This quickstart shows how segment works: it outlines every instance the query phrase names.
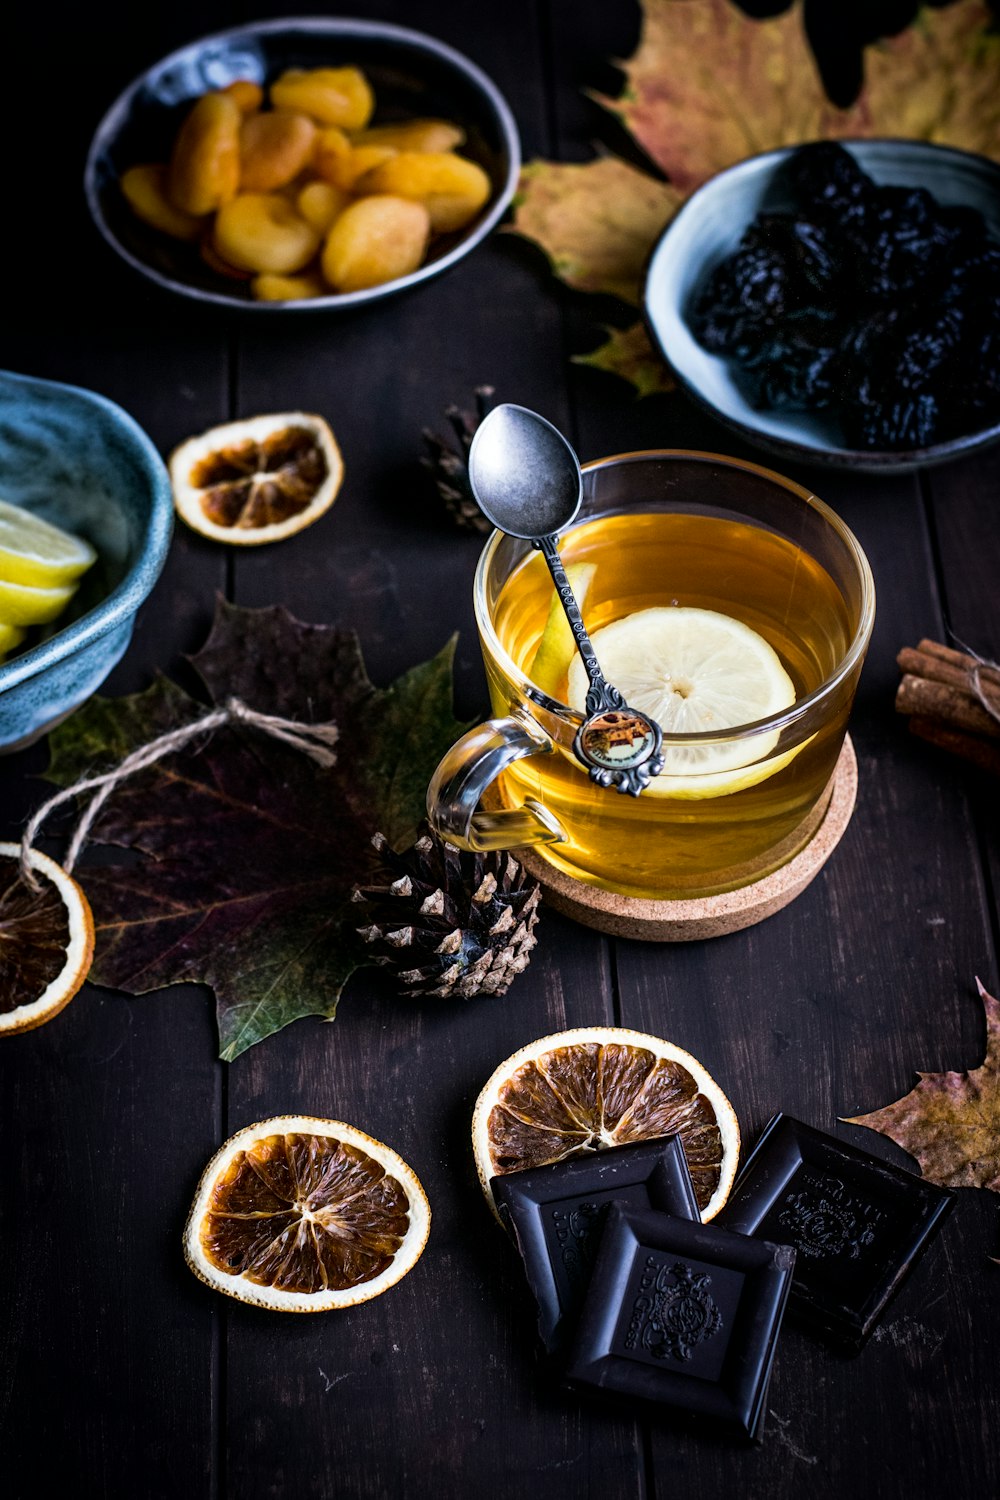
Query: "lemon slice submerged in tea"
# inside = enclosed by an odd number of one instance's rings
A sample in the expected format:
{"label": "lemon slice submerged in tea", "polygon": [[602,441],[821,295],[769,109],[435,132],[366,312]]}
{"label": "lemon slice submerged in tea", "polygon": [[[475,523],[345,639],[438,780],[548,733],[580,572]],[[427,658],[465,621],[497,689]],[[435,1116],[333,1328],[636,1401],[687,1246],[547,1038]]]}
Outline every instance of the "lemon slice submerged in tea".
{"label": "lemon slice submerged in tea", "polygon": [[[548,617],[529,669],[529,675],[536,686],[554,697],[558,696],[565,683],[568,669],[576,653],[575,639],[558,593],[553,589]],[[587,596],[596,571],[595,563],[570,564],[566,569],[567,579],[582,613]]]}
{"label": "lemon slice submerged in tea", "polygon": [[[720,734],[779,712],[794,704],[795,687],[776,652],[762,636],[741,621],[716,611],[690,607],[656,607],[634,612],[596,631],[591,639],[604,673],[631,706],[657,720],[665,734]],[[749,786],[777,772],[796,752],[771,756],[780,736],[775,731],[735,743],[664,747],[665,767],[661,777],[650,784],[646,794],[686,797],[717,796]],[[588,684],[582,662],[575,658],[569,667],[569,699],[571,706],[583,711]]]}

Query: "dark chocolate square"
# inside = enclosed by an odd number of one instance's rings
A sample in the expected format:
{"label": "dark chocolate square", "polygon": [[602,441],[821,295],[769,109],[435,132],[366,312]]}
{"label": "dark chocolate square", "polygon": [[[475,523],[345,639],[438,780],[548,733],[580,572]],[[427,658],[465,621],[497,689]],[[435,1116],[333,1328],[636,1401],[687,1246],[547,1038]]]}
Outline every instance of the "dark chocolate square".
{"label": "dark chocolate square", "polygon": [[652,1211],[637,1211],[611,1206],[566,1369],[570,1379],[593,1388],[677,1408],[749,1437],[758,1436],[780,1323],[792,1278],[794,1250]]}
{"label": "dark chocolate square", "polygon": [[780,1113],[772,1119],[747,1162],[717,1222],[734,1231],[794,1245],[797,1253],[791,1304],[799,1321],[846,1353],[860,1351],[888,1303],[951,1206],[955,1194]]}
{"label": "dark chocolate square", "polygon": [[564,1346],[570,1335],[590,1277],[607,1206],[615,1200],[633,1208],[653,1208],[688,1219],[700,1219],[683,1148],[675,1135],[647,1142],[575,1156],[565,1161],[492,1178],[491,1186],[501,1219],[515,1237],[538,1308],[539,1335],[550,1353]]}

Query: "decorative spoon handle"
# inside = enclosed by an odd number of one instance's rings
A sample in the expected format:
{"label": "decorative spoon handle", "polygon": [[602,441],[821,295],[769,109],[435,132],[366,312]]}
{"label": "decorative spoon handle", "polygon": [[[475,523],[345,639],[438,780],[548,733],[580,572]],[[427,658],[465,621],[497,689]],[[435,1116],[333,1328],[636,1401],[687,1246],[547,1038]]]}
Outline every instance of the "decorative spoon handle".
{"label": "decorative spoon handle", "polygon": [[574,751],[595,783],[637,797],[663,768],[662,737],[659,726],[645,715],[630,708],[621,693],[604,677],[558,551],[558,537],[553,534],[535,538],[533,544],[543,553],[590,681],[585,705],[587,717],[574,739]]}
{"label": "decorative spoon handle", "polygon": [[[566,573],[558,549],[558,536],[548,535],[537,539],[534,544],[543,554],[591,683],[591,693],[596,686],[616,694],[618,701],[618,706],[624,705],[620,695],[606,683],[583,620],[582,615]],[[588,694],[587,707],[588,713],[592,711]]]}

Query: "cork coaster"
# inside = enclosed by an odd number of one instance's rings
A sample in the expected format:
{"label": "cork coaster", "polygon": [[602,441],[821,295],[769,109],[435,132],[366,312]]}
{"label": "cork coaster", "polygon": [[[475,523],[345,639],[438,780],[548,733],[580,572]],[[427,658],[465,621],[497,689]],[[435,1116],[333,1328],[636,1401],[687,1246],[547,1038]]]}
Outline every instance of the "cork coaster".
{"label": "cork coaster", "polygon": [[818,829],[804,849],[776,871],[740,889],[706,898],[658,901],[615,894],[585,884],[550,866],[533,848],[514,851],[525,869],[540,881],[547,904],[587,926],[614,936],[657,942],[689,941],[729,934],[759,923],[791,903],[813,880],[841,840],[853,813],[857,791],[857,760],[850,738],[846,738],[834,773],[829,803]]}

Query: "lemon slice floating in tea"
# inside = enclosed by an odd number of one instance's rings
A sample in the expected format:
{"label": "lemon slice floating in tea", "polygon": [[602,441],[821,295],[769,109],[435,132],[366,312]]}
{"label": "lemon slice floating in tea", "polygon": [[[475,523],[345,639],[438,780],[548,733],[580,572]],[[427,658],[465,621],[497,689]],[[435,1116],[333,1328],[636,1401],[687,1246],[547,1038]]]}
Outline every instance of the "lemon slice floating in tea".
{"label": "lemon slice floating in tea", "polygon": [[63,530],[23,508],[0,500],[0,579],[8,583],[44,589],[56,589],[73,583],[92,565],[97,554],[87,541]]}
{"label": "lemon slice floating in tea", "polygon": [[[593,645],[606,677],[634,708],[651,716],[666,734],[717,734],[765,718],[793,705],[795,686],[771,645],[749,626],[720,612],[692,607],[656,607],[634,612],[592,633]],[[651,782],[644,794],[693,798],[719,796],[757,783],[774,774],[792,759],[797,750],[771,756],[780,735],[773,731],[738,742],[687,746],[664,745],[665,765],[662,775]],[[569,703],[583,711],[588,684],[582,662],[576,657],[569,666]]]}
{"label": "lemon slice floating in tea", "polygon": [[412,1170],[393,1149],[344,1122],[290,1115],[270,1118],[235,1133],[206,1165],[184,1231],[184,1254],[191,1270],[206,1284],[239,1300],[272,1309],[304,1313],[346,1308],[380,1295],[404,1276],[419,1259],[429,1235],[430,1211],[425,1192]]}
{"label": "lemon slice floating in tea", "polygon": [[300,411],[247,418],[219,426],[185,442],[172,453],[169,465],[176,511],[193,529],[213,539],[241,545],[256,545],[286,538],[312,524],[333,504],[343,477],[343,461],[329,425],[319,416]]}
{"label": "lemon slice floating in tea", "polygon": [[531,1042],[500,1064],[481,1091],[474,1110],[472,1130],[474,1152],[481,1185],[492,1207],[490,1178],[592,1152],[676,1133],[682,1141],[703,1222],[715,1217],[729,1195],[736,1172],[740,1142],[738,1119],[727,1097],[702,1064],[684,1050],[667,1040],[625,1028],[596,1025],[552,1034]]}
{"label": "lemon slice floating in tea", "polygon": [[[558,595],[553,588],[549,613],[540,639],[529,669],[529,675],[533,683],[551,696],[558,697],[565,684],[568,668],[576,652],[575,640],[564,608]],[[570,564],[566,570],[567,578],[582,613],[596,570],[596,563]]]}
{"label": "lemon slice floating in tea", "polygon": [[57,863],[35,850],[29,850],[29,863],[40,888],[36,892],[22,875],[20,864],[21,844],[0,842],[0,1036],[35,1029],[56,1015],[77,993],[89,973],[94,948],[94,927],[89,905],[79,885]]}

